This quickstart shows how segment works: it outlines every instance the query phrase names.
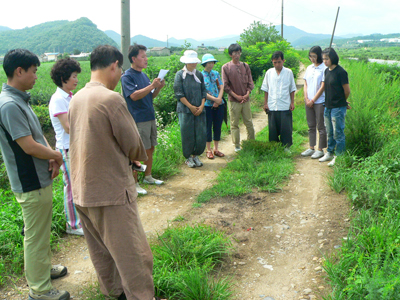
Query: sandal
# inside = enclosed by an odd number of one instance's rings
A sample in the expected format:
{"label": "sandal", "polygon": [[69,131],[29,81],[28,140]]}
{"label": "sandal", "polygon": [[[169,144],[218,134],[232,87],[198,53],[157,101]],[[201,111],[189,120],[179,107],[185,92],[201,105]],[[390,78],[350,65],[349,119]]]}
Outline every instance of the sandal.
{"label": "sandal", "polygon": [[207,158],[212,159],[214,159],[214,156],[212,151],[207,151],[206,154]]}
{"label": "sandal", "polygon": [[221,152],[219,150],[215,150],[214,153],[214,155],[220,157],[224,157],[225,155]]}

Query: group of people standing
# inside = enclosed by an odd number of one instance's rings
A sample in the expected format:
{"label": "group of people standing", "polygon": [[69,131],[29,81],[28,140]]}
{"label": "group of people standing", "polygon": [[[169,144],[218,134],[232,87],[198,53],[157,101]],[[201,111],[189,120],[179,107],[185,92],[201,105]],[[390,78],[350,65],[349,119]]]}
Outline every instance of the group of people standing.
{"label": "group of people standing", "polygon": [[[147,162],[149,173],[144,177],[148,183],[161,184],[151,176],[151,159],[156,145],[154,111],[140,115],[137,124],[128,107],[136,105],[129,102],[120,94],[113,91],[122,77],[123,54],[115,47],[106,45],[95,48],[90,57],[91,79],[81,90],[72,97],[72,92],[78,84],[77,76],[81,71],[79,63],[70,59],[63,59],[54,64],[50,75],[57,88],[49,103],[49,112],[56,134],[56,150],[53,150],[45,138],[38,119],[29,104],[30,96],[28,92],[35,85],[40,61],[36,55],[25,49],[10,50],[4,57],[3,66],[8,82],[3,84],[0,96],[0,146],[13,192],[22,209],[25,228],[24,247],[25,273],[29,288],[29,299],[44,300],[70,300],[70,292],[53,289],[51,280],[67,275],[66,266],[51,264],[50,240],[52,217],[52,180],[58,175],[60,166],[64,174],[64,202],[67,221],[67,233],[85,236],[90,256],[98,277],[101,292],[109,299],[124,300],[160,300],[154,295],[153,274],[153,257],[140,218],[136,201],[137,195],[133,166],[140,167],[140,161]],[[148,103],[140,102],[147,110],[152,107],[152,99],[165,84],[156,78],[151,84],[141,71],[146,65],[147,60],[140,49],[134,48],[129,55],[132,67],[125,75],[123,86],[125,95],[134,101],[149,95]],[[151,87],[143,90],[142,85]]]}
{"label": "group of people standing", "polygon": [[[307,69],[304,78],[305,82],[304,87],[304,94],[306,109],[306,114],[309,131],[309,148],[300,154],[303,156],[311,156],[312,159],[319,159],[320,162],[331,161],[327,164],[333,167],[336,157],[342,155],[345,151],[345,135],[344,133],[346,112],[350,107],[347,101],[350,94],[350,90],[347,72],[339,65],[339,57],[333,48],[328,48],[323,51],[319,46],[313,46],[309,52],[309,58],[312,63]],[[317,137],[317,129],[319,134],[318,149],[315,149]],[[327,153],[322,152],[327,146]]]}
{"label": "group of people standing", "polygon": [[[203,165],[199,158],[206,148],[206,157],[210,159],[226,156],[217,148],[221,137],[221,130],[227,105],[229,105],[232,141],[236,152],[241,150],[240,145],[240,137],[239,122],[241,116],[246,127],[248,139],[255,139],[255,134],[250,107],[250,94],[254,86],[249,65],[240,61],[241,49],[240,44],[231,44],[227,50],[232,60],[222,66],[222,80],[220,74],[213,69],[217,61],[212,54],[205,54],[200,61],[195,51],[188,49],[180,59],[185,65],[183,69],[177,72],[174,83],[174,89],[177,100],[177,110],[181,132],[183,154],[189,167],[199,167]],[[195,69],[198,63],[202,64],[205,69],[201,72]],[[224,90],[228,95],[228,102],[223,99]],[[213,141],[214,149],[210,148]]]}
{"label": "group of people standing", "polygon": [[[51,266],[50,238],[52,214],[52,181],[62,168],[64,185],[64,204],[67,222],[67,234],[85,235],[91,259],[96,270],[102,293],[110,299],[155,300],[152,273],[153,264],[152,255],[139,215],[136,199],[138,193],[148,193],[139,185],[136,171],[143,161],[147,168],[144,172],[144,183],[160,185],[164,182],[151,176],[153,157],[157,140],[157,129],[153,100],[166,84],[159,77],[151,81],[143,71],[147,66],[146,46],[135,44],[129,48],[128,58],[132,67],[123,74],[122,66],[124,58],[119,50],[111,46],[99,46],[92,52],[90,60],[91,79],[75,96],[71,95],[78,83],[78,75],[81,71],[79,63],[71,59],[62,59],[54,64],[50,75],[57,88],[49,103],[49,113],[56,135],[56,150],[52,149],[44,136],[38,119],[29,104],[30,95],[27,91],[33,88],[37,78],[36,72],[41,63],[36,55],[25,49],[11,50],[5,55],[3,65],[7,78],[0,95],[0,145],[13,192],[22,209],[25,227],[24,251],[26,276],[29,287],[29,299],[46,300],[69,300],[69,292],[52,289],[51,280],[67,275],[67,268],[59,265]],[[239,44],[231,44],[227,50],[232,60],[222,66],[222,77],[213,69],[217,60],[210,54],[205,54],[200,62],[195,51],[188,49],[180,59],[185,65],[175,76],[174,89],[181,132],[183,154],[189,167],[199,167],[203,165],[199,157],[205,150],[208,159],[225,156],[218,148],[226,106],[229,105],[232,139],[236,151],[241,151],[239,121],[241,116],[246,127],[248,139],[256,139],[250,109],[250,94],[254,87],[249,65],[240,61],[242,49]],[[335,160],[334,152],[340,156],[345,151],[344,122],[350,92],[346,70],[338,65],[339,59],[333,48],[322,52],[320,47],[312,47],[309,54],[312,65],[308,67],[305,76],[305,100],[310,138],[310,148],[301,154],[324,161]],[[266,72],[262,86],[265,101],[264,108],[268,115],[269,140],[279,142],[287,149],[292,145],[292,116],[296,87],[292,71],[284,66],[284,54],[278,50],[271,56],[274,67]],[[121,79],[123,96],[113,91]],[[203,73],[195,69],[198,62],[204,66]],[[316,151],[316,128],[319,133],[319,145]],[[224,90],[228,95],[228,102],[223,99]],[[322,153],[327,144],[327,154]]]}

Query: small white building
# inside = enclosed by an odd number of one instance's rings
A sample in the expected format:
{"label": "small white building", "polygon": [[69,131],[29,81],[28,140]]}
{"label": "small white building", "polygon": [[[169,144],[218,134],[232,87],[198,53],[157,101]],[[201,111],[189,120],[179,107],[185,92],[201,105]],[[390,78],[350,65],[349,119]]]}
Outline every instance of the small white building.
{"label": "small white building", "polygon": [[400,38],[384,38],[379,40],[382,42],[395,43],[400,43]]}
{"label": "small white building", "polygon": [[374,41],[370,39],[368,40],[357,40],[358,43],[363,43],[370,42]]}
{"label": "small white building", "polygon": [[77,55],[70,55],[70,58],[77,59],[89,57],[91,53],[82,53],[84,52],[81,53]]}
{"label": "small white building", "polygon": [[45,57],[45,62],[47,58],[47,61],[57,61],[57,56],[58,58],[59,53],[44,53]]}
{"label": "small white building", "polygon": [[147,54],[150,56],[167,56],[171,55],[171,50],[166,47],[153,47],[147,51]]}
{"label": "small white building", "polygon": [[219,46],[218,51],[223,52],[225,51],[226,47],[220,47]]}

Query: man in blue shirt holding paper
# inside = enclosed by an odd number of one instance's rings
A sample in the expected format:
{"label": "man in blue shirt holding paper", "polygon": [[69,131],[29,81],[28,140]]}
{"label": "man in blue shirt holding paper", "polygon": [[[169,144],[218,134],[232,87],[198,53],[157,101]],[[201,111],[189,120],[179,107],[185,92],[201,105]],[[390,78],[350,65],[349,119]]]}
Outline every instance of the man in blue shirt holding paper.
{"label": "man in blue shirt holding paper", "polygon": [[[163,181],[155,179],[151,175],[154,151],[157,144],[157,128],[155,118],[155,112],[153,104],[153,100],[165,85],[165,81],[159,78],[155,78],[152,83],[146,74],[141,71],[147,67],[148,61],[146,53],[147,48],[142,45],[135,44],[129,47],[128,57],[131,64],[131,68],[125,72],[121,79],[123,92],[123,95],[127,103],[128,108],[134,119],[138,128],[139,133],[146,149],[148,160],[143,163],[148,166],[145,173],[144,183],[161,185]],[[141,194],[147,194],[147,191],[139,186],[136,172],[134,172],[137,192]]]}

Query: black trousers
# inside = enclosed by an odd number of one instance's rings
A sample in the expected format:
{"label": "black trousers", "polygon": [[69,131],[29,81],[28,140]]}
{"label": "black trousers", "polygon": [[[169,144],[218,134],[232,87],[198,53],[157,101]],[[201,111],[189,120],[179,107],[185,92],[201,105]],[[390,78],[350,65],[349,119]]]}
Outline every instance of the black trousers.
{"label": "black trousers", "polygon": [[269,111],[268,117],[269,137],[269,141],[281,142],[283,146],[288,147],[292,146],[292,136],[293,126],[292,115],[292,111],[287,110],[285,111]]}

